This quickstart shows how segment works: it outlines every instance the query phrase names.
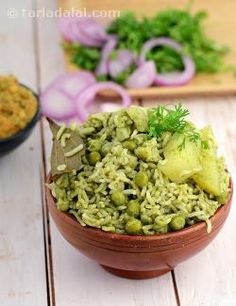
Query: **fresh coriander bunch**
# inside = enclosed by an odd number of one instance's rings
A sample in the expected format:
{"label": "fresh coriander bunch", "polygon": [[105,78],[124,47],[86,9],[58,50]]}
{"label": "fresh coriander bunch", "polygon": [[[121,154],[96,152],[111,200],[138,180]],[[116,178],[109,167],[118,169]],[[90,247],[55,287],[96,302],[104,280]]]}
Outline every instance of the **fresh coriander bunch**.
{"label": "fresh coriander bunch", "polygon": [[83,69],[94,72],[100,60],[101,56],[101,52],[100,48],[92,47],[87,47],[83,46],[78,43],[72,43],[64,42],[62,45],[65,51],[69,57],[72,64],[76,65],[78,68]]}
{"label": "fresh coriander bunch", "polygon": [[[108,28],[109,33],[118,35],[119,40],[118,47],[132,50],[139,53],[143,44],[148,40],[154,37],[168,37],[173,39],[180,43],[188,54],[192,57],[195,63],[197,72],[213,73],[227,69],[224,63],[224,56],[229,50],[229,48],[221,45],[208,37],[205,32],[204,23],[207,17],[207,12],[201,11],[194,14],[187,10],[167,9],[158,13],[152,17],[147,17],[138,19],[134,13],[130,12],[125,12],[117,19],[112,22]],[[178,53],[167,47],[158,47],[150,51],[146,58],[155,62],[157,69],[160,73],[182,70],[183,66],[181,58]]]}
{"label": "fresh coriander bunch", "polygon": [[[182,10],[172,9],[166,9],[156,14],[152,17],[147,17],[139,18],[132,12],[123,12],[120,17],[112,21],[108,26],[106,30],[108,34],[116,35],[118,38],[118,43],[116,48],[113,53],[117,53],[118,50],[126,49],[131,51],[138,56],[145,42],[152,38],[165,37],[171,38],[181,44],[186,52],[193,60],[195,64],[197,72],[210,73],[214,73],[231,69],[224,62],[224,56],[230,49],[218,43],[206,35],[205,28],[205,21],[207,17],[207,13],[202,11],[195,13],[191,13],[189,9]],[[82,46],[76,43],[64,43],[64,48],[69,57],[71,62],[79,68],[95,72],[101,58],[102,48]],[[179,53],[167,46],[158,46],[147,53],[147,60],[153,60],[159,73],[166,73],[176,71],[182,71],[184,68],[182,59]],[[109,80],[114,81],[120,84],[124,84],[127,79],[136,68],[136,65],[131,66],[115,78],[113,78],[109,75],[103,75],[98,77],[98,81],[104,81]]]}

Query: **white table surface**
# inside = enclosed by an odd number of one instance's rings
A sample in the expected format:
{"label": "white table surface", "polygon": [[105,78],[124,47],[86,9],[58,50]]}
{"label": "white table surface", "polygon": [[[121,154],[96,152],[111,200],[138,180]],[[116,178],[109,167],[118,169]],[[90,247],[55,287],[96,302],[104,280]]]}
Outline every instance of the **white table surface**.
{"label": "white table surface", "polygon": [[[151,280],[137,281],[119,278],[107,273],[96,264],[83,256],[69,245],[58,232],[46,209],[44,197],[44,177],[48,170],[48,161],[51,142],[46,122],[40,122],[29,139],[15,151],[0,159],[0,306],[43,306],[47,305],[66,306],[176,306],[236,306],[236,207],[234,202],[227,223],[212,244],[199,254],[178,266],[173,272]],[[40,92],[53,78],[63,71],[63,60],[56,20],[52,18],[33,18],[21,16],[21,9],[29,10],[43,8],[56,9],[56,0],[0,0],[0,74],[15,74],[21,82]],[[201,98],[188,99],[183,101],[192,113],[192,119],[200,126],[211,124],[219,142],[220,152],[224,154],[233,177],[236,177],[236,97]],[[15,18],[6,17],[6,10],[14,7],[19,15]],[[156,100],[142,103],[147,106],[161,102]]]}

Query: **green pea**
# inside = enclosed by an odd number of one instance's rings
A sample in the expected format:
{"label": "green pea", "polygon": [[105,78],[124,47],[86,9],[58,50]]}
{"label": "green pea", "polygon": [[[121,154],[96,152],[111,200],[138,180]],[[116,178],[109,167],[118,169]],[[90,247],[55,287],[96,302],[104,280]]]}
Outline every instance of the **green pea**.
{"label": "green pea", "polygon": [[185,224],[185,218],[182,216],[176,216],[174,217],[173,217],[170,223],[170,228],[175,231],[176,230],[180,230],[184,228]]}
{"label": "green pea", "polygon": [[140,210],[140,205],[138,201],[139,200],[132,200],[128,202],[127,207],[127,212],[130,216],[134,216],[135,217],[139,216]]}
{"label": "green pea", "polygon": [[153,222],[151,217],[146,215],[141,214],[143,215],[141,215],[141,220],[142,224],[147,225],[152,223]]}
{"label": "green pea", "polygon": [[142,228],[142,224],[140,220],[136,219],[132,219],[128,221],[125,226],[125,229],[128,234],[138,234],[140,233]]}
{"label": "green pea", "polygon": [[101,156],[99,152],[94,151],[90,153],[89,154],[88,158],[89,162],[90,165],[94,165],[99,161],[101,160]]}
{"label": "green pea", "polygon": [[93,139],[89,141],[89,150],[92,151],[100,151],[101,147],[101,141],[97,139]]}
{"label": "green pea", "polygon": [[131,151],[134,151],[135,150],[137,146],[136,147],[136,142],[133,140],[128,140],[123,142],[123,147]]}
{"label": "green pea", "polygon": [[111,199],[116,206],[124,205],[126,202],[126,197],[123,192],[124,191],[117,190],[115,191],[113,191],[111,195]]}
{"label": "green pea", "polygon": [[146,186],[148,182],[148,177],[146,173],[144,172],[139,172],[135,175],[134,180],[135,184],[139,187],[142,188]]}

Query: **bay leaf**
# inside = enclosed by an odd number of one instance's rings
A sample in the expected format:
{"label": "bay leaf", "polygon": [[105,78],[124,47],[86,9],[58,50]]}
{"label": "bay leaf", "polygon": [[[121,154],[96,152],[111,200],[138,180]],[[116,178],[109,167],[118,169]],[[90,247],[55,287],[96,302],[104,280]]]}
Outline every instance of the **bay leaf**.
{"label": "bay leaf", "polygon": [[[82,165],[81,157],[85,154],[85,150],[84,146],[83,149],[77,153],[69,157],[65,157],[65,153],[72,151],[80,145],[84,145],[83,141],[78,131],[73,131],[67,127],[64,132],[70,134],[70,138],[66,140],[66,145],[64,148],[61,144],[61,141],[56,138],[58,132],[60,128],[56,123],[49,119],[48,120],[53,136],[53,142],[51,154],[51,168],[52,176],[59,176],[65,173],[69,173],[75,170],[77,171],[81,169]],[[61,170],[57,169],[62,165],[65,165],[65,169]]]}

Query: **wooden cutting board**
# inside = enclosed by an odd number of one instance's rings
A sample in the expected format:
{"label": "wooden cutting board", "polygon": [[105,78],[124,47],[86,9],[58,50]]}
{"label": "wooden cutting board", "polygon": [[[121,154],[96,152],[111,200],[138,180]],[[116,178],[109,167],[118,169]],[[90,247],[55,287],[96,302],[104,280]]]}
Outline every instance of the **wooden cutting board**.
{"label": "wooden cutting board", "polygon": [[[204,10],[208,12],[208,18],[206,19],[205,26],[208,36],[212,38],[221,44],[229,46],[231,50],[225,59],[226,64],[236,67],[236,0],[194,0],[191,11],[195,12],[200,10]],[[173,97],[197,95],[225,95],[236,94],[236,68],[234,72],[227,72],[212,74],[199,74],[187,85],[179,87],[155,87],[144,89],[134,89],[128,90],[132,97],[148,98],[149,97]],[[73,9],[84,10],[88,13],[94,10],[118,10],[122,11],[131,10],[136,12],[138,16],[150,16],[164,9],[173,8],[184,9],[189,2],[185,0],[124,0],[101,0],[97,1],[93,0],[58,0],[58,6],[64,10],[69,10]],[[68,59],[65,54],[65,66],[68,71],[78,69],[69,63]],[[112,19],[103,19],[102,22],[105,23]]]}

